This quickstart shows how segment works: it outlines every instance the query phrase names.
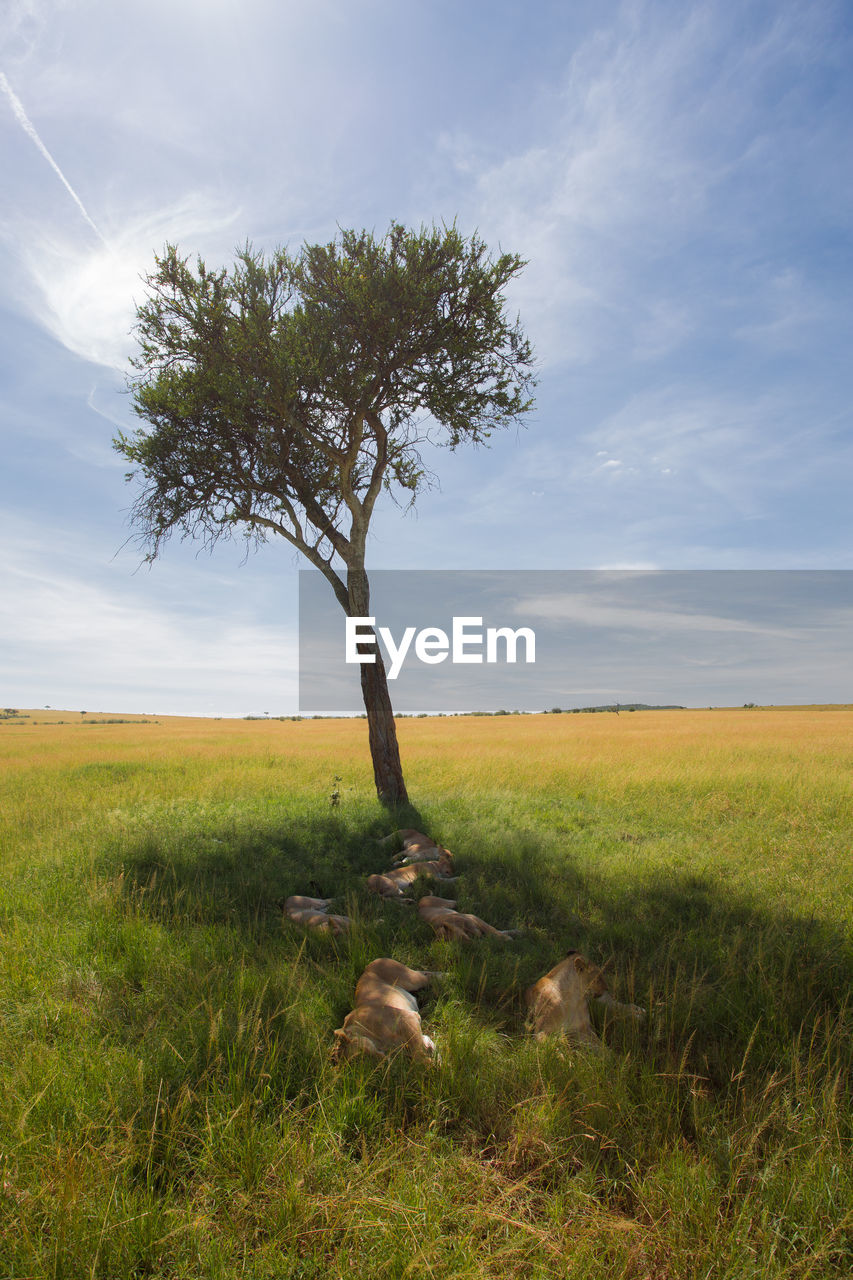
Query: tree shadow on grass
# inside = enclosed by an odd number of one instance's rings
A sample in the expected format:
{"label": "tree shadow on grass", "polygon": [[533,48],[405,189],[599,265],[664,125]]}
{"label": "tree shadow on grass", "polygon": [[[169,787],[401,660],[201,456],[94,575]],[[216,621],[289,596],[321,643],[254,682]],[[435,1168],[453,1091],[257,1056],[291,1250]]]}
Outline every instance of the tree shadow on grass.
{"label": "tree shadow on grass", "polygon": [[[616,998],[641,1004],[651,1015],[645,1028],[614,1022],[608,1033],[614,1043],[639,1041],[659,1055],[671,1054],[720,1086],[749,1052],[754,1063],[767,1063],[821,1020],[825,1025],[845,1018],[853,971],[850,942],[838,929],[739,897],[729,886],[695,874],[642,874],[622,883],[580,871],[563,853],[557,865],[533,834],[509,836],[501,852],[472,850],[458,859],[459,883],[444,893],[499,927],[522,926],[521,936],[511,942],[437,943],[412,906],[382,901],[366,892],[366,876],[389,867],[393,851],[376,843],[388,830],[381,817],[361,824],[334,812],[306,814],[280,827],[273,822],[237,833],[208,826],[202,836],[158,843],[148,835],[123,852],[122,900],[141,916],[188,938],[194,929],[226,931],[221,942],[240,965],[253,965],[271,976],[277,967],[302,966],[318,990],[325,987],[334,1019],[346,1013],[357,973],[376,955],[393,955],[416,967],[450,969],[450,990],[491,1028],[514,1037],[524,1034],[524,989],[574,948],[605,967]],[[353,915],[353,936],[336,940],[283,923],[280,902],[293,892],[335,898],[335,910]],[[422,815],[412,808],[395,818],[400,825],[426,826]],[[424,881],[412,896],[432,890]]]}
{"label": "tree shadow on grass", "polygon": [[[200,823],[163,820],[101,859],[99,870],[119,887],[90,929],[90,945],[112,969],[111,998],[103,1004],[108,1022],[124,1037],[147,1035],[154,1021],[168,1022],[190,998],[225,1009],[226,1022],[232,973],[252,974],[269,989],[262,1003],[265,1018],[292,1002],[293,991],[299,990],[306,1003],[325,1006],[324,1021],[335,1027],[349,1009],[354,981],[370,958],[411,950],[411,928],[423,927],[411,906],[382,902],[366,890],[367,875],[390,865],[394,850],[377,842],[389,834],[388,819],[380,816],[359,824],[333,811],[296,814],[281,822],[255,819],[235,830],[230,815]],[[354,926],[350,937],[338,938],[290,924],[282,914],[283,901],[293,893],[333,898],[335,913],[350,914]],[[395,813],[398,824],[424,822],[415,809]]]}
{"label": "tree shadow on grass", "polygon": [[598,927],[601,945],[615,956],[631,948],[636,993],[653,1011],[652,1031],[672,1057],[683,1047],[682,1062],[698,1071],[715,1088],[727,1088],[743,1070],[756,1076],[792,1068],[792,1054],[812,1056],[829,1040],[850,1059],[853,1024],[849,999],[853,980],[853,949],[850,938],[834,925],[769,904],[764,905],[717,886],[709,876],[660,874],[641,879],[631,896],[629,921],[622,915],[606,914]]}
{"label": "tree shadow on grass", "polygon": [[[101,982],[97,1034],[110,1067],[105,1092],[133,1141],[130,1180],[156,1190],[195,1188],[201,1176],[240,1187],[262,1134],[272,1170],[289,1150],[308,1168],[315,1160],[393,1169],[431,1141],[446,1142],[509,1184],[571,1194],[577,1178],[586,1202],[646,1221],[637,1179],[672,1176],[673,1164],[719,1181],[714,1220],[737,1202],[745,1170],[758,1179],[775,1148],[815,1152],[825,1125],[843,1131],[840,1105],[853,1068],[848,997],[853,971],[850,943],[837,929],[738,895],[722,878],[632,869],[620,879],[579,867],[566,852],[533,832],[506,832],[500,845],[468,839],[456,849],[459,905],[498,925],[524,928],[512,942],[439,943],[413,907],[381,902],[366,892],[365,877],[390,865],[391,851],[375,843],[390,827],[380,815],[302,810],[287,818],[213,819],[159,822],[105,854],[101,869],[110,885],[88,937],[88,962]],[[402,1058],[331,1065],[332,1032],[351,1008],[354,985],[366,962],[382,954],[448,975],[420,1000],[426,1028],[442,1054],[437,1070]],[[601,1054],[533,1043],[525,1027],[524,989],[574,947],[606,969],[615,997],[644,1005],[650,1014],[644,1025],[592,1012],[606,1048]],[[278,904],[289,892],[332,894],[354,920],[352,935],[338,939],[284,924]],[[429,819],[412,812],[397,822],[430,830]]]}
{"label": "tree shadow on grass", "polygon": [[[146,834],[122,858],[124,897],[143,900],[148,913],[162,921],[224,923],[252,933],[272,921],[279,922],[281,901],[292,894],[334,898],[339,904],[360,891],[367,875],[390,864],[393,848],[384,848],[378,841],[389,834],[389,826],[380,819],[361,827],[334,812],[298,817],[281,824],[256,822],[249,830],[232,831],[226,821],[220,828],[208,821],[203,832],[183,833],[179,840]],[[422,820],[413,808],[395,812],[398,823]]]}

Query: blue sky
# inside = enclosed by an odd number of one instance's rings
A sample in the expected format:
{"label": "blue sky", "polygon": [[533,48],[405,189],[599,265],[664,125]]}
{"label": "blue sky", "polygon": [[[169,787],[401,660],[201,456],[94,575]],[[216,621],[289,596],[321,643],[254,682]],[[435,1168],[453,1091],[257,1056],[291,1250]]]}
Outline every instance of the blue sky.
{"label": "blue sky", "polygon": [[131,491],[109,443],[116,428],[134,425],[123,386],[141,277],[167,238],[220,263],[248,238],[261,247],[330,239],[337,225],[384,229],[392,218],[412,224],[446,219],[530,260],[510,294],[541,361],[536,410],[524,431],[504,434],[486,451],[433,454],[429,460],[441,483],[406,516],[390,504],[377,513],[369,554],[375,568],[594,569],[851,569],[851,373],[853,18],[846,3],[555,3],[519,4],[336,0],[125,0],[10,0],[0,21],[0,146],[0,403],[3,564],[0,568],[0,697],[4,704],[224,715],[295,710],[297,561],[288,546],[271,544],[243,564],[242,547],[221,545],[213,556],[173,543],[150,571],[125,544]]}

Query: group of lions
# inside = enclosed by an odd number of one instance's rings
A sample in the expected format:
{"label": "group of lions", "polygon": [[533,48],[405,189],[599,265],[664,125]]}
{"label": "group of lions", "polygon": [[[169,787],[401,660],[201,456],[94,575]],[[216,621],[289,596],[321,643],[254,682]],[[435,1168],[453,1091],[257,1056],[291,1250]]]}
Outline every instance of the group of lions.
{"label": "group of lions", "polygon": [[[362,1054],[381,1059],[402,1050],[414,1058],[432,1060],[436,1052],[433,1040],[423,1033],[415,994],[440,975],[434,971],[414,970],[391,958],[378,958],[367,964],[355,987],[355,1006],[334,1034],[336,1042],[333,1054],[336,1061]],[[528,1025],[537,1041],[560,1033],[588,1043],[599,1044],[586,1001],[592,997],[615,1011],[641,1021],[645,1012],[635,1005],[618,1002],[611,995],[601,970],[575,950],[569,954],[524,992],[529,1014]],[[389,871],[368,877],[367,888],[385,898],[412,903],[403,892],[422,875],[441,883],[454,883],[452,853],[415,829],[401,829],[378,843],[402,842],[402,848]],[[426,895],[418,901],[418,912],[440,938],[466,940],[489,936],[507,939],[517,935],[518,931],[498,929],[474,915],[457,911],[455,900]],[[350,931],[349,917],[328,913],[333,899],[290,896],[283,905],[287,919],[339,936]]]}
{"label": "group of lions", "polygon": [[413,901],[405,896],[405,892],[420,876],[447,884],[455,882],[453,858],[449,850],[436,844],[434,840],[413,829],[404,829],[380,841],[382,846],[396,839],[402,840],[402,849],[394,858],[392,868],[385,872],[368,876],[367,889],[385,898],[409,902]]}

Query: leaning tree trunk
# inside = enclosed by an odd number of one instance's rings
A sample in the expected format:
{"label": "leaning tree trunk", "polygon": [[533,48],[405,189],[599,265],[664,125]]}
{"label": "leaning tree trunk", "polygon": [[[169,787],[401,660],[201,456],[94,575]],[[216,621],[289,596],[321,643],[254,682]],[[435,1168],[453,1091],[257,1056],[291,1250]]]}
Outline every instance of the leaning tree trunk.
{"label": "leaning tree trunk", "polygon": [[[360,665],[362,693],[368,722],[369,742],[377,791],[380,800],[387,805],[408,804],[408,797],[402,771],[394,717],[384,664],[378,645],[374,643],[358,651],[375,653],[375,663],[364,663]],[[365,570],[349,570],[347,577],[350,617],[369,617],[369,584]]]}
{"label": "leaning tree trunk", "polygon": [[369,742],[378,796],[383,803],[390,805],[407,804],[408,798],[402,771],[394,717],[382,656],[377,652],[376,664],[362,664],[361,669],[361,686],[368,723]]}

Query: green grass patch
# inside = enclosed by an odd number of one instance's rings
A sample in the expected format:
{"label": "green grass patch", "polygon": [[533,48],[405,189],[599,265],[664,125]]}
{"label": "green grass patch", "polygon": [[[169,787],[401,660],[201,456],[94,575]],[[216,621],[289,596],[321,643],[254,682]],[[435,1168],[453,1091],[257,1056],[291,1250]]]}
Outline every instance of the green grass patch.
{"label": "green grass patch", "polygon": [[[853,810],[843,748],[790,730],[766,711],[753,738],[709,721],[702,752],[655,740],[636,758],[644,717],[597,718],[592,742],[582,716],[406,723],[410,786],[420,805],[402,817],[446,842],[456,855],[460,906],[522,933],[513,942],[439,943],[410,906],[381,903],[364,891],[365,876],[391,861],[375,842],[392,824],[370,793],[361,725],[191,725],[105,728],[103,741],[70,728],[24,727],[11,738],[0,820],[0,1070],[0,1275],[4,1277],[158,1277],[503,1276],[698,1280],[847,1277],[853,1269],[851,845]],[[378,954],[445,973],[421,999],[423,1021],[441,1053],[439,1064],[331,1062],[332,1032],[350,1008],[357,975]],[[532,1040],[524,1029],[523,989],[574,946],[605,968],[616,996],[647,1008],[645,1025],[593,1015],[605,1046],[601,1054]],[[279,902],[294,891],[331,896],[355,921],[349,939],[323,938],[283,924]],[[334,776],[342,776],[340,804],[328,803]]]}

